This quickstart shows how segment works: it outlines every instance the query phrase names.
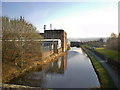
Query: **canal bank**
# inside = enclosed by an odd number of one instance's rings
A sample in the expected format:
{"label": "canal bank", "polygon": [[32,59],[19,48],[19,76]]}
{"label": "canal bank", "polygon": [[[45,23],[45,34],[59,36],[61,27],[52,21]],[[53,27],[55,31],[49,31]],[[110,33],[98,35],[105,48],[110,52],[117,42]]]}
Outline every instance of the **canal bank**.
{"label": "canal bank", "polygon": [[117,88],[120,88],[120,84],[119,73],[114,70],[107,62],[108,61],[106,61],[102,59],[93,52],[89,50],[89,51],[101,64],[106,70],[109,74],[112,80]]}
{"label": "canal bank", "polygon": [[43,66],[42,69],[36,70],[13,80],[9,83],[11,84],[24,85],[34,87],[51,88],[99,88],[100,86],[100,84],[96,73],[95,72],[90,60],[82,50],[81,48],[71,48],[66,54],[60,57],[56,60],[50,63]]}
{"label": "canal bank", "polygon": [[[55,60],[59,57],[65,54],[65,52],[62,52],[58,53],[57,55],[57,53],[45,58],[42,60],[34,60],[33,63],[32,61],[30,65],[27,66],[30,66],[23,69],[16,69],[16,67],[15,68],[13,67],[9,67],[8,70],[5,74],[4,72],[4,75],[2,75],[2,83],[9,83],[9,81],[22,75],[33,70],[37,69],[37,68],[47,64],[54,61]],[[12,70],[10,69],[15,69],[13,73]],[[9,74],[10,73],[6,73],[9,72],[11,70],[11,73]]]}
{"label": "canal bank", "polygon": [[113,88],[117,89],[116,88],[116,87],[112,79],[109,74],[101,64],[91,53],[87,50],[86,46],[81,46],[81,48],[85,51],[83,52],[87,52],[86,53],[90,59],[92,63],[99,78],[101,84],[101,88],[105,89],[106,88],[110,88],[108,89]]}

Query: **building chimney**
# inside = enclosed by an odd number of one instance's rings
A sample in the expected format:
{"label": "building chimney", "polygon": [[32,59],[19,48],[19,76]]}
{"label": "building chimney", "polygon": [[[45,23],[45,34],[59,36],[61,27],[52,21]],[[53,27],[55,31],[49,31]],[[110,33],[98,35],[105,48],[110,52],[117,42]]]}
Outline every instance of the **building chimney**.
{"label": "building chimney", "polygon": [[50,30],[52,30],[52,24],[50,24]]}
{"label": "building chimney", "polygon": [[43,29],[46,30],[46,26],[45,24]]}

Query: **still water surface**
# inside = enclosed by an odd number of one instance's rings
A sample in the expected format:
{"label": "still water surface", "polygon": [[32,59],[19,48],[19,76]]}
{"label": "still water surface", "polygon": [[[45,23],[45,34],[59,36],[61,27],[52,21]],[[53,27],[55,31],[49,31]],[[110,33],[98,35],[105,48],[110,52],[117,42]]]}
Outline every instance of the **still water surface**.
{"label": "still water surface", "polygon": [[87,56],[81,49],[82,48],[71,48],[65,55],[61,57],[57,60],[56,61],[49,64],[43,67],[42,66],[42,70],[38,70],[27,74],[23,76],[11,81],[10,83],[17,84],[32,86],[36,87],[51,88],[93,88],[100,87],[100,84],[96,74],[90,60]]}

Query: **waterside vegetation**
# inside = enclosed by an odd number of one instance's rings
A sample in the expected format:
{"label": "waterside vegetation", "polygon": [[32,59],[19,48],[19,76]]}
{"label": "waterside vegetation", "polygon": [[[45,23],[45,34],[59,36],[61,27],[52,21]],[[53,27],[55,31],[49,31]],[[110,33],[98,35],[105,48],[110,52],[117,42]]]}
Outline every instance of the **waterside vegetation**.
{"label": "waterside vegetation", "polygon": [[[105,89],[106,88],[115,88],[115,86],[109,74],[108,73],[100,63],[94,56],[90,54],[88,50],[86,49],[86,45],[82,45],[84,46],[81,46],[82,48],[87,54],[91,60],[92,63],[96,71],[96,73],[97,73],[101,84],[101,88]],[[87,45],[87,47],[88,47],[88,46]]]}

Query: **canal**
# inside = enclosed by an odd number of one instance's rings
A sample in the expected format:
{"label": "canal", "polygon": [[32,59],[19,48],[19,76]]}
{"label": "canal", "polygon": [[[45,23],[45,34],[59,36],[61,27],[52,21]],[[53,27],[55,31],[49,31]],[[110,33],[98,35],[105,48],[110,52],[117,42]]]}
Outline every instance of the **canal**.
{"label": "canal", "polygon": [[81,48],[77,48],[73,47],[63,56],[57,59],[56,61],[49,64],[43,67],[41,68],[43,69],[39,69],[33,72],[28,73],[22,76],[11,81],[10,83],[15,84],[25,85],[30,86],[38,87],[49,88],[96,88],[100,87],[100,84],[98,78],[90,60],[87,56],[82,50]]}

